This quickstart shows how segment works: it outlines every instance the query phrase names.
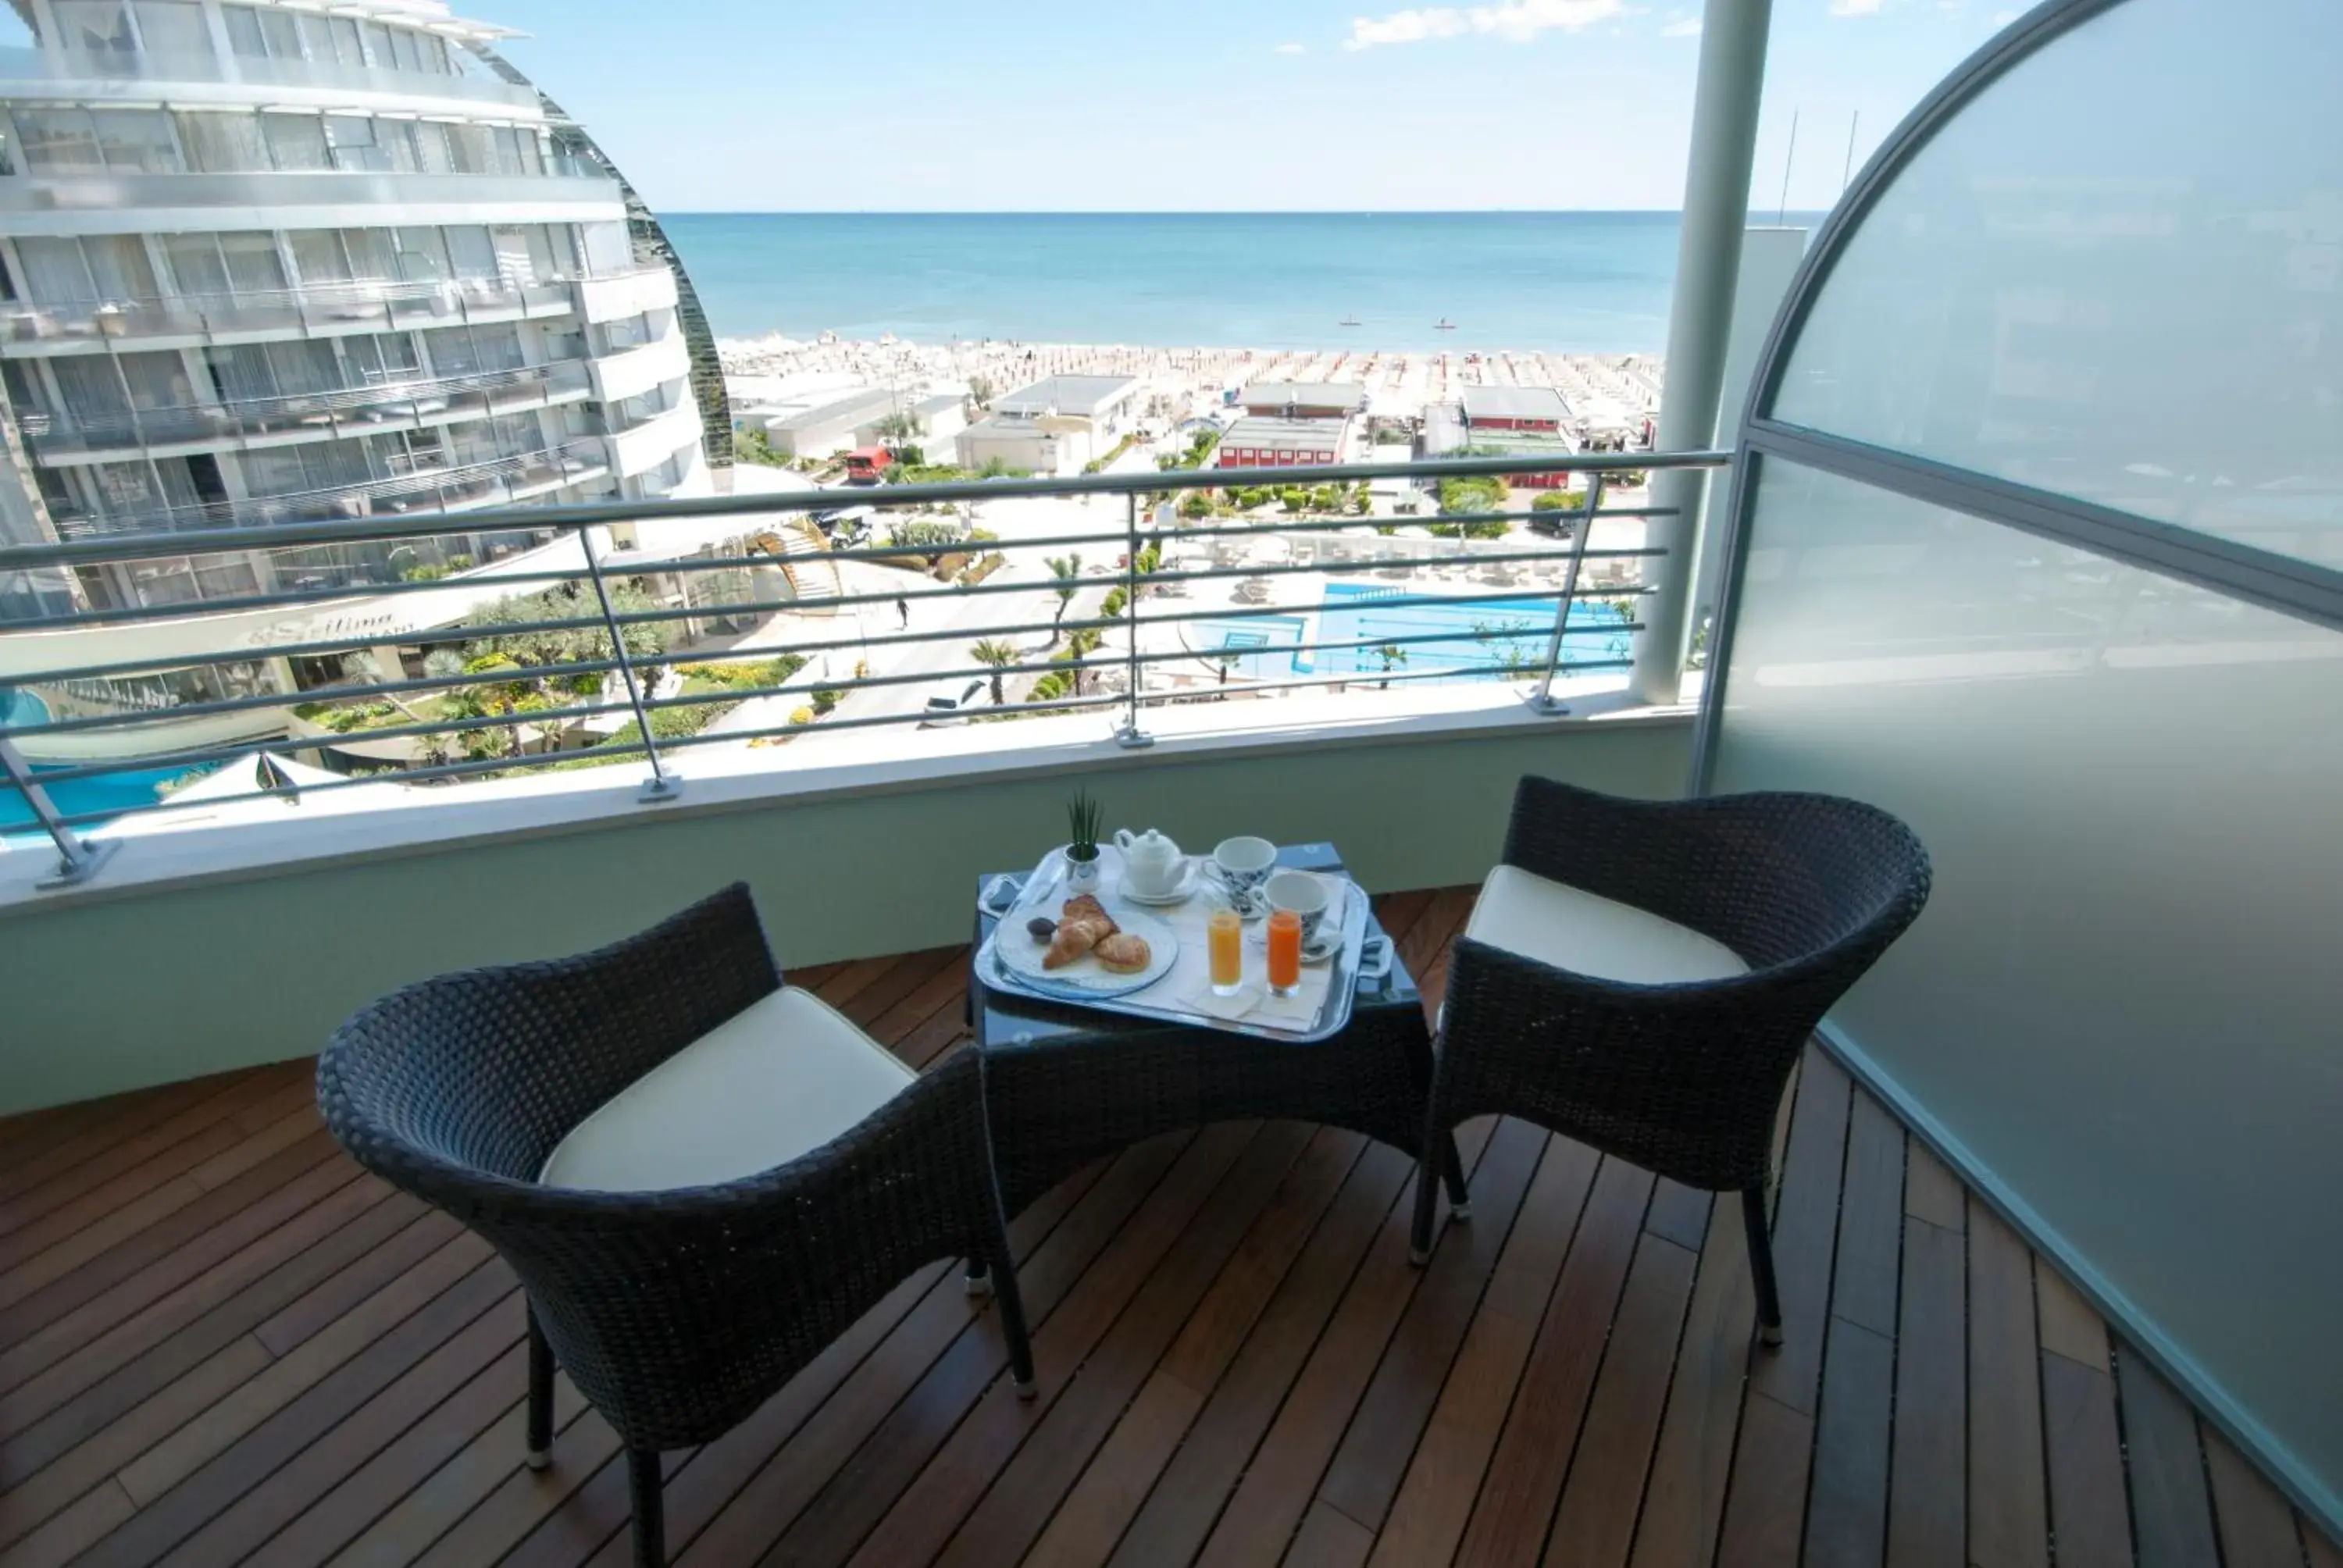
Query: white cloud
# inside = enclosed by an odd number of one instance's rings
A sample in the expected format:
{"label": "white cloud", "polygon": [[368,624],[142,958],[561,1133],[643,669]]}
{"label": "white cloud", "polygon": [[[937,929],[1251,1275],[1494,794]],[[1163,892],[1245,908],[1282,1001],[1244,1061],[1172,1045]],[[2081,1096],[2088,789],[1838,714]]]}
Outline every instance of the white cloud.
{"label": "white cloud", "polygon": [[1548,30],[1577,31],[1625,14],[1624,0],[1507,0],[1503,3],[1463,7],[1440,6],[1398,11],[1379,18],[1355,17],[1343,48],[1354,51],[1380,45],[1406,44],[1471,35],[1493,35],[1513,42],[1525,42]]}
{"label": "white cloud", "polygon": [[1276,45],[1273,53],[1287,55],[1297,55],[1306,53],[1306,45],[1297,42],[1287,42]]}
{"label": "white cloud", "polygon": [[1843,17],[1878,14],[1882,7],[1882,0],[1830,0],[1829,11],[1832,15]]}
{"label": "white cloud", "polygon": [[1659,30],[1660,36],[1666,38],[1683,38],[1699,36],[1703,31],[1703,22],[1700,18],[1691,17],[1666,22]]}

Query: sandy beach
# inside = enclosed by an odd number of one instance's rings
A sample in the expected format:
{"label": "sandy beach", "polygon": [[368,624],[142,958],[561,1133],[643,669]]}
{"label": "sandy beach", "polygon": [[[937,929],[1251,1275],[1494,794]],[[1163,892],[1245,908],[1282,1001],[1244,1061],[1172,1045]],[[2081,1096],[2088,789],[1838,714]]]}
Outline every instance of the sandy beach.
{"label": "sandy beach", "polygon": [[1583,432],[1636,428],[1657,411],[1663,379],[1660,357],[1507,351],[1266,350],[1239,347],[1154,347],[1129,345],[963,340],[943,343],[823,337],[810,341],[775,337],[720,339],[719,348],[735,408],[804,407],[860,387],[887,387],[912,395],[958,393],[980,378],[1001,394],[1051,374],[1111,374],[1135,377],[1146,383],[1150,411],[1182,418],[1219,403],[1223,389],[1265,380],[1363,385],[1373,417],[1417,419],[1427,406],[1453,401],[1469,386],[1551,387],[1561,394]]}

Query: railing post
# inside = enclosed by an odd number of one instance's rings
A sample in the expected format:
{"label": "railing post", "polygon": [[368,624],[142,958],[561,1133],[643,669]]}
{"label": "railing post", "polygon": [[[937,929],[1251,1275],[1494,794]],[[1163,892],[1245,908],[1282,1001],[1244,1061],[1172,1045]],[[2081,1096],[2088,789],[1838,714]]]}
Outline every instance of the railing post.
{"label": "railing post", "polygon": [[1575,515],[1574,535],[1539,690],[1530,705],[1539,712],[1551,716],[1566,715],[1569,707],[1554,699],[1552,689],[1562,661],[1563,648],[1593,521],[1601,506],[1605,476],[1598,471],[1591,475],[1583,505]]}
{"label": "railing post", "polygon": [[0,770],[22,795],[39,823],[49,835],[62,858],[56,870],[36,881],[35,887],[45,890],[77,885],[91,879],[119,849],[118,841],[88,842],[64,823],[44,789],[35,782],[28,764],[7,736],[0,733]]}
{"label": "railing post", "polygon": [[666,773],[652,730],[649,714],[611,601],[592,540],[592,524],[579,527],[578,537],[639,729],[642,736],[652,774],[637,797],[644,804],[675,799],[681,792],[680,781]]}
{"label": "railing post", "polygon": [[1114,736],[1119,745],[1132,749],[1151,746],[1154,739],[1141,728],[1141,668],[1139,651],[1139,493],[1135,490],[1127,492],[1127,540],[1124,616],[1128,621],[1129,656],[1127,672],[1128,689],[1125,724]]}

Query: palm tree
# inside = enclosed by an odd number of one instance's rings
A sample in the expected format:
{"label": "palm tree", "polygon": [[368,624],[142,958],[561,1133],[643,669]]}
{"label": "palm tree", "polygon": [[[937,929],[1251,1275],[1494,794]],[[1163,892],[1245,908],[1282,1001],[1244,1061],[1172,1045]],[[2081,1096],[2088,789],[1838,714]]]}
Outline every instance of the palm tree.
{"label": "palm tree", "polygon": [[1054,578],[1052,586],[1058,599],[1051,642],[1053,648],[1060,638],[1062,620],[1079,587],[1079,575],[1081,558],[1078,552],[1061,557],[1046,558],[1045,564]]}
{"label": "palm tree", "polygon": [[1005,706],[1005,697],[1002,670],[1018,660],[1018,650],[1007,641],[989,638],[972,646],[969,653],[976,661],[991,668],[990,685],[991,700],[995,706]]}
{"label": "palm tree", "polygon": [[1382,668],[1385,678],[1379,682],[1378,689],[1388,690],[1389,674],[1395,666],[1403,665],[1408,661],[1407,652],[1402,648],[1393,644],[1384,644],[1373,650],[1381,661]]}

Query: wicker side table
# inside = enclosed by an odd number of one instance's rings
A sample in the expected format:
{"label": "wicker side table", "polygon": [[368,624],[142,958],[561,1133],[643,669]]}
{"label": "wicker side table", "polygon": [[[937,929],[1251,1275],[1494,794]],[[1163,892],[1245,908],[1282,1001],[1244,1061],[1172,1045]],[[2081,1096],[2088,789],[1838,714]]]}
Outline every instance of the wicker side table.
{"label": "wicker side table", "polygon": [[[977,1047],[985,1054],[987,1113],[1002,1204],[1013,1215],[1081,1166],[1160,1133],[1239,1119],[1285,1119],[1329,1123],[1366,1134],[1413,1156],[1422,1151],[1432,1067],[1430,1037],[1416,984],[1395,960],[1381,991],[1357,996],[1351,1023],[1333,1038],[1305,1044],[1269,1040],[1211,1028],[1171,1025],[1068,1004],[1054,1004],[991,990],[971,970],[969,1007]],[[1341,870],[1341,859],[1327,844],[1282,849],[1280,865],[1310,870]],[[1446,1182],[1455,1218],[1465,1218],[1463,1175],[1451,1140]],[[975,935],[979,950],[997,922],[980,914]]]}

